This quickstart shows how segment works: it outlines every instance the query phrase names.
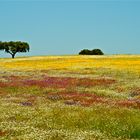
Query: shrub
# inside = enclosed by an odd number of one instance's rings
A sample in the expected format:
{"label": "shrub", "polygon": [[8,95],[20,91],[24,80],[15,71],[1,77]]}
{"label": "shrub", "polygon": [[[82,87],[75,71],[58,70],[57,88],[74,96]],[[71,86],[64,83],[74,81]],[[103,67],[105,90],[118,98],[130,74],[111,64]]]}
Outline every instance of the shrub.
{"label": "shrub", "polygon": [[92,55],[104,55],[104,53],[99,49],[93,49],[91,52]]}
{"label": "shrub", "polygon": [[89,49],[84,49],[80,51],[79,54],[80,55],[104,55],[104,53],[99,49],[87,50]]}
{"label": "shrub", "polygon": [[85,50],[82,50],[78,53],[81,55],[91,55],[91,51],[87,49],[83,49]]}

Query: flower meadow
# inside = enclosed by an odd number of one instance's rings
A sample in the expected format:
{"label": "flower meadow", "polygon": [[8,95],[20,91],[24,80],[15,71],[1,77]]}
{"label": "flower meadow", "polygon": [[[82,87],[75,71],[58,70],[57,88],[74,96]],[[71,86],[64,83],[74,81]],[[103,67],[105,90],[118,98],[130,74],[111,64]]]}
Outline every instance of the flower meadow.
{"label": "flower meadow", "polygon": [[107,56],[51,56],[21,57],[13,59],[5,58],[0,58],[0,140],[98,140],[102,139],[107,140],[140,140],[140,55],[109,55]]}

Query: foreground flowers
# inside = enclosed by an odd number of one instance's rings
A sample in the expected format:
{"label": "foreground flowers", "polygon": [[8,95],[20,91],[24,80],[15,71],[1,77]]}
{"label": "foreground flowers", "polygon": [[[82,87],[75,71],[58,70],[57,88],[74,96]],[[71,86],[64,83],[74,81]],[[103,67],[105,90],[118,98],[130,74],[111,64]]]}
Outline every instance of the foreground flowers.
{"label": "foreground flowers", "polygon": [[140,67],[138,64],[140,61],[140,56],[104,56],[100,57],[80,56],[61,56],[57,57],[42,57],[20,58],[11,61],[10,59],[0,59],[1,70],[0,75],[0,110],[1,114],[0,119],[0,137],[3,139],[41,139],[39,140],[45,139],[49,140],[62,139],[72,140],[91,139],[139,139],[140,137],[140,94]]}

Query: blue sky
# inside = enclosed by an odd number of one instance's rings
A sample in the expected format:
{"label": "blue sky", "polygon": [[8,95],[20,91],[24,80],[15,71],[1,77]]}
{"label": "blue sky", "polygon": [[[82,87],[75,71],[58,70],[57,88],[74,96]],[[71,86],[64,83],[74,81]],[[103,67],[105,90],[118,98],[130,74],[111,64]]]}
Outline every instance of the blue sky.
{"label": "blue sky", "polygon": [[[30,0],[15,0],[0,0],[0,41],[8,41],[12,40],[15,41],[20,40],[29,42],[31,49],[30,53],[20,55],[49,55],[72,54],[77,54],[80,50],[85,48],[90,49],[99,48],[103,50],[106,54],[140,54],[140,1],[136,0],[107,0],[92,0],[70,0],[48,0],[44,1]],[[0,56],[10,56],[0,51]]]}

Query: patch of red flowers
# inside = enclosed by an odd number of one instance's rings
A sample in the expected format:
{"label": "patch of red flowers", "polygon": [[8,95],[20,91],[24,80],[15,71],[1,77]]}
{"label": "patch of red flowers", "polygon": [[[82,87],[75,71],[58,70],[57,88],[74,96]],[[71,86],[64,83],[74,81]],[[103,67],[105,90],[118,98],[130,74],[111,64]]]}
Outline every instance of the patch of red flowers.
{"label": "patch of red flowers", "polygon": [[3,82],[0,82],[0,87],[4,87],[8,86],[7,83]]}
{"label": "patch of red flowers", "polygon": [[63,77],[44,77],[44,78],[39,80],[29,79],[29,77],[21,76],[22,77],[18,76],[9,76],[4,78],[9,82],[0,82],[0,87],[8,87],[13,86],[11,87],[20,86],[34,86],[45,87],[62,88],[77,87],[79,86],[84,87],[101,86],[108,86],[116,82],[114,79],[100,78],[96,79],[84,78],[79,78]]}
{"label": "patch of red flowers", "polygon": [[112,79],[107,79],[103,78],[97,79],[81,78],[77,78],[63,77],[45,77],[44,79],[40,80],[25,80],[24,83],[25,85],[32,86],[47,87],[63,88],[74,87],[80,86],[83,87],[101,86],[109,86],[111,84],[115,83],[116,81]]}

